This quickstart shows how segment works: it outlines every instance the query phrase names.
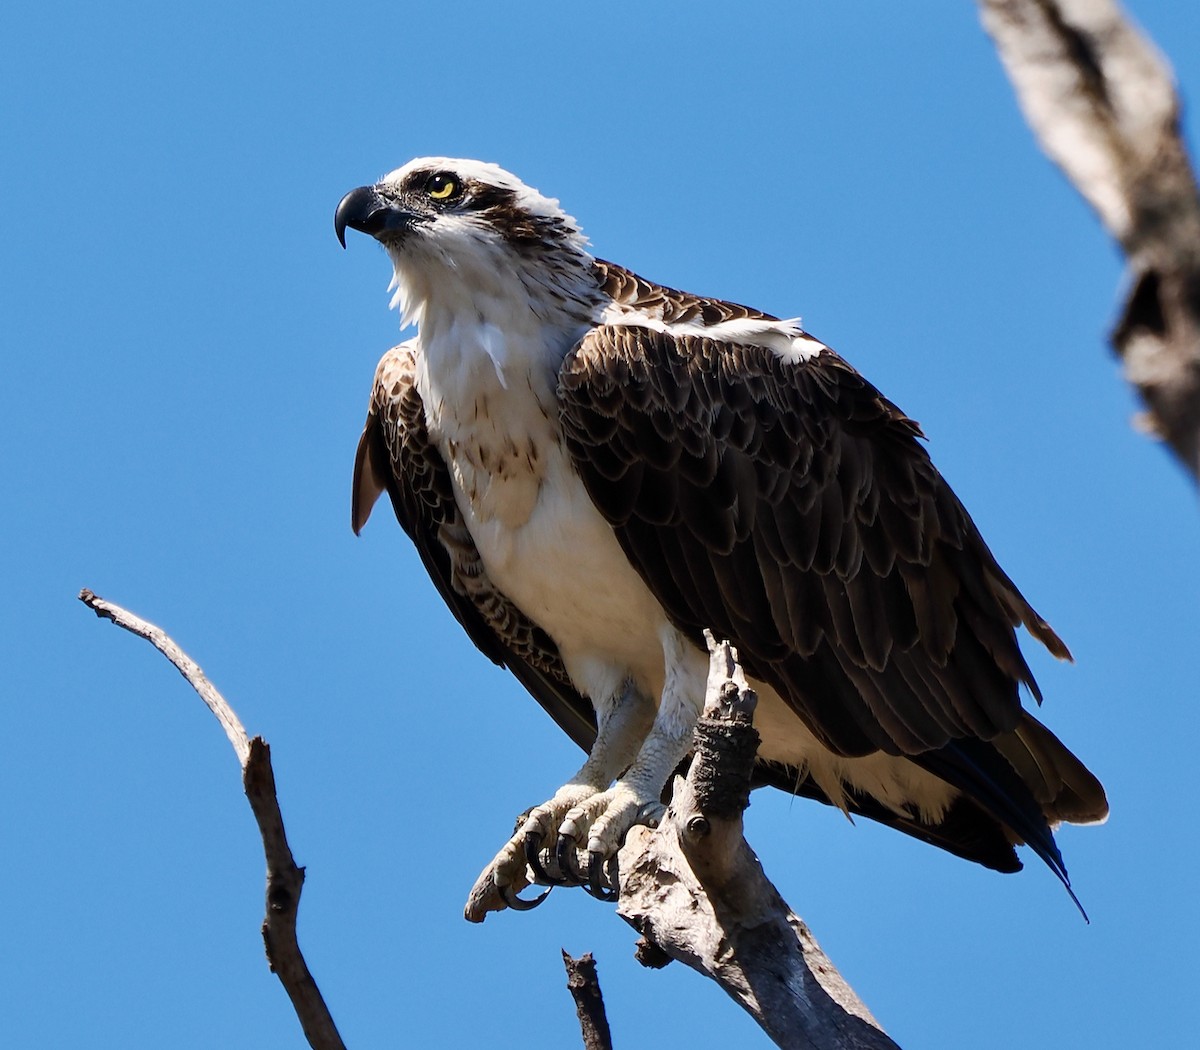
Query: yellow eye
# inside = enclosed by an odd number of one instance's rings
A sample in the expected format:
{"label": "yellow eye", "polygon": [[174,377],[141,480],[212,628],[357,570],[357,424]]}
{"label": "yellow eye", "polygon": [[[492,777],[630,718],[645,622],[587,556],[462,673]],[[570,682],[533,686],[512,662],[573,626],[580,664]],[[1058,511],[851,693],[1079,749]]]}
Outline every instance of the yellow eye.
{"label": "yellow eye", "polygon": [[458,195],[460,188],[458,181],[453,175],[444,172],[431,175],[427,180],[424,187],[426,193],[431,198],[438,201],[446,201]]}

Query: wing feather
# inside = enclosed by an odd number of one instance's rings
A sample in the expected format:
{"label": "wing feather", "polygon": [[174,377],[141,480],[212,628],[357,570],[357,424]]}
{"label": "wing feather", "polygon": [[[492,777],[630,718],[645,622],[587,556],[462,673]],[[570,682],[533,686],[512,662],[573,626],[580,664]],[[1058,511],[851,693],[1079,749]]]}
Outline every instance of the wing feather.
{"label": "wing feather", "polygon": [[[561,421],[566,444],[594,502],[676,626],[698,642],[705,627],[734,639],[749,673],[773,686],[824,745],[837,754],[854,758],[880,751],[912,759],[965,792],[973,805],[1030,842],[1058,872],[1062,867],[1048,830],[1057,797],[1072,815],[1101,815],[1106,808],[1101,787],[1070,753],[1021,709],[1019,687],[1040,696],[1013,629],[1021,624],[1058,656],[1067,649],[999,568],[975,526],[920,444],[920,429],[838,356],[825,348],[808,359],[786,360],[769,348],[630,324],[597,326],[567,357],[560,374]],[[971,830],[997,867],[1011,864],[991,835]],[[639,490],[613,484],[637,465],[646,464]],[[966,829],[969,813],[964,809],[953,818]]]}

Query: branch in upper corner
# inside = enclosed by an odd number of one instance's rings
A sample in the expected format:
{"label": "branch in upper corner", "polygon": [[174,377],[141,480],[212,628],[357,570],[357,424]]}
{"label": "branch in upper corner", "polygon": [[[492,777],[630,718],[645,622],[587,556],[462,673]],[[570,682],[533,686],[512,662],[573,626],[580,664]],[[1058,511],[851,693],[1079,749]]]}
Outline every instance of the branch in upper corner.
{"label": "branch in upper corner", "polygon": [[597,974],[595,960],[590,952],[578,958],[573,958],[563,949],[562,956],[568,979],[568,986],[575,1003],[585,1050],[612,1050],[613,1045]]}
{"label": "branch in upper corner", "polygon": [[717,644],[710,638],[710,674],[704,715],[698,724],[696,754],[686,779],[677,778],[669,813],[659,829],[633,828],[620,855],[620,915],[666,954],[714,980],[749,1013],[778,1046],[828,1050],[896,1050],[896,1046],[819,947],[808,928],[778,895],[743,836],[742,821],[758,740],[752,721],[755,701],[728,642]]}
{"label": "branch in upper corner", "polygon": [[277,796],[269,746],[258,736],[249,741],[243,725],[226,700],[201,671],[200,667],[161,629],[84,588],[78,597],[99,616],[149,641],[172,662],[219,720],[242,765],[243,785],[262,836],[267,867],[266,915],[262,930],[269,965],[284,986],[310,1045],[316,1050],[345,1050],[344,1044],[299,948],[296,932],[296,919],[305,872],[296,865],[288,844]]}
{"label": "branch in upper corner", "polygon": [[1180,105],[1170,68],[1163,56],[1136,30],[1113,0],[979,0],[984,25],[995,43],[1027,119],[1044,149],[1092,206],[1127,256],[1129,270],[1126,303],[1111,336],[1129,381],[1138,389],[1149,411],[1142,427],[1164,440],[1195,479],[1200,480],[1200,195],[1179,127]]}

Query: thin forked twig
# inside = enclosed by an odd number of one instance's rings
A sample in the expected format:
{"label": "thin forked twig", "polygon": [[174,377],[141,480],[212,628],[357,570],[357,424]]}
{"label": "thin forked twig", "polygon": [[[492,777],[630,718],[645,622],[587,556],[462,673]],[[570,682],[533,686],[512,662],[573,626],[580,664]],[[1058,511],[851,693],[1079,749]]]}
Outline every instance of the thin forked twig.
{"label": "thin forked twig", "polygon": [[99,616],[150,642],[172,662],[221,723],[242,767],[243,785],[262,836],[267,867],[266,913],[262,928],[268,963],[283,985],[313,1050],[345,1050],[344,1044],[299,947],[296,932],[297,913],[305,871],[296,865],[288,843],[277,798],[269,746],[259,736],[249,740],[240,719],[199,667],[164,631],[121,607],[104,600],[85,588],[78,597]]}

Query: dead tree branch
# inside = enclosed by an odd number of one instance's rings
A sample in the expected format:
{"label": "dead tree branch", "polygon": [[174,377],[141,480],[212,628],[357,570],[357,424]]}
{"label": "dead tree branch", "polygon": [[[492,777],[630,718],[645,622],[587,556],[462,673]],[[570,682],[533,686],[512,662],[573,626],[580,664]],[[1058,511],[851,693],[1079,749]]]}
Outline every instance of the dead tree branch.
{"label": "dead tree branch", "polygon": [[803,1050],[896,1050],[896,1046],[817,944],[807,926],[791,910],[771,884],[743,836],[742,814],[749,801],[749,786],[759,736],[751,723],[757,696],[749,689],[729,642],[715,644],[710,636],[710,670],[704,715],[697,726],[697,751],[686,779],[677,778],[668,815],[659,829],[634,828],[620,854],[620,915],[658,949],[717,982],[756,1021],[778,1046]]}
{"label": "dead tree branch", "polygon": [[311,1047],[315,1050],[345,1050],[344,1044],[299,948],[296,930],[298,906],[304,880],[304,869],[296,865],[288,843],[277,798],[269,746],[259,736],[249,740],[240,719],[198,666],[164,631],[120,607],[102,599],[86,588],[78,596],[95,614],[149,641],[172,662],[222,724],[242,767],[243,785],[262,836],[267,868],[266,911],[262,932],[269,966],[283,984]]}
{"label": "dead tree branch", "polygon": [[596,969],[595,959],[590,952],[576,959],[563,950],[562,955],[568,979],[567,985],[575,1003],[582,1034],[584,1050],[614,1050]]}
{"label": "dead tree branch", "polygon": [[1043,147],[1098,214],[1128,259],[1127,299],[1111,337],[1129,382],[1137,388],[1147,408],[1145,426],[1166,442],[1194,479],[1200,480],[1200,195],[1179,126],[1180,104],[1167,60],[1126,19],[1115,0],[979,0],[983,23],[995,42],[1024,114]]}
{"label": "dead tree branch", "polygon": [[[657,969],[676,959],[710,978],[745,1009],[778,1046],[798,1050],[898,1050],[769,880],[743,836],[743,821],[759,739],[751,721],[757,698],[747,684],[732,647],[709,636],[710,664],[704,712],[695,730],[695,753],[686,778],[675,778],[669,812],[658,829],[639,826],[630,830],[615,867],[619,886],[618,913],[642,935],[634,954],[644,964]],[[469,894],[465,917],[477,923],[508,906],[490,878],[490,864]],[[518,890],[534,881],[529,869]]]}

